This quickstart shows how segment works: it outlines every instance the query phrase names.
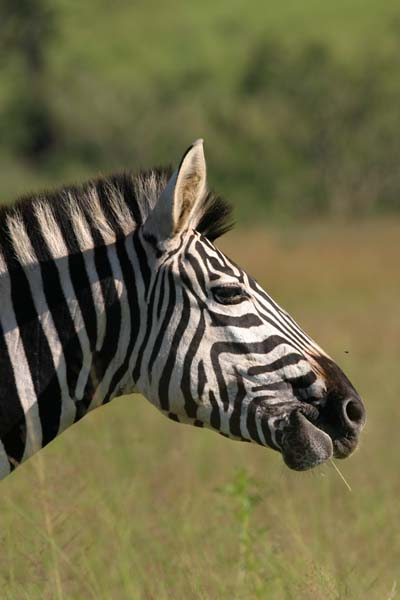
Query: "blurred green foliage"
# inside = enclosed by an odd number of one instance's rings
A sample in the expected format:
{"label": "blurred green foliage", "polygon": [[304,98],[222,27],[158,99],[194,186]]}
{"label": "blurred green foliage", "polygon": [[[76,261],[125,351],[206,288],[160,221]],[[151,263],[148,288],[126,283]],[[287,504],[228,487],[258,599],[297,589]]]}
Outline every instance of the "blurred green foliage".
{"label": "blurred green foliage", "polygon": [[35,161],[52,151],[57,135],[57,130],[53,124],[51,100],[46,91],[47,72],[46,67],[49,43],[54,33],[54,15],[44,0],[19,0],[18,4],[12,0],[0,0],[0,27],[3,55],[11,60],[6,62],[10,68],[9,74],[13,75],[10,92],[5,104],[0,131],[3,144],[19,156]]}
{"label": "blurred green foliage", "polygon": [[197,137],[205,137],[212,185],[234,201],[243,216],[284,218],[332,215],[359,216],[400,209],[400,77],[400,6],[389,0],[383,5],[376,0],[354,1],[339,0],[333,8],[312,0],[302,3],[263,3],[259,0],[228,2],[174,3],[116,1],[112,6],[102,0],[80,3],[63,0],[0,0],[0,149],[2,202],[30,189],[88,176],[98,172],[176,162],[187,145]]}

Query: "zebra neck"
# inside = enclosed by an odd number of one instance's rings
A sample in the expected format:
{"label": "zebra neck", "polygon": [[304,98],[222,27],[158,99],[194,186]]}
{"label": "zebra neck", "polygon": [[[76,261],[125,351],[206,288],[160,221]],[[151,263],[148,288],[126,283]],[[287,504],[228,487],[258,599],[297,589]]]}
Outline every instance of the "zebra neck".
{"label": "zebra neck", "polygon": [[134,387],[132,373],[135,362],[135,342],[139,331],[142,300],[141,286],[137,284],[138,274],[141,270],[133,236],[129,236],[110,245],[102,245],[83,253],[81,257],[69,257],[69,271],[73,289],[65,298],[74,324],[70,328],[71,333],[65,345],[60,339],[66,366],[66,389],[76,408],[75,421],[82,417],[86,412],[108,402],[115,396],[132,391]]}
{"label": "zebra neck", "polygon": [[0,278],[0,292],[2,300],[0,315],[0,351],[5,359],[0,362],[0,415],[0,474],[4,475],[44,446],[90,410],[107,402],[122,391],[130,391],[133,387],[131,372],[135,362],[134,346],[140,326],[141,284],[137,282],[137,274],[144,269],[139,263],[132,235],[107,246],[102,245],[80,253],[24,266],[17,264]]}

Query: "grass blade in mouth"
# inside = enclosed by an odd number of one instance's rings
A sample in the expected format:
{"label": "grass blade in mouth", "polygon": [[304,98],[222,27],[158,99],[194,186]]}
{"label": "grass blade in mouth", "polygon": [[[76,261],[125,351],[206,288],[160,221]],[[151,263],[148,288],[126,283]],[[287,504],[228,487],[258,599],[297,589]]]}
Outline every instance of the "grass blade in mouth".
{"label": "grass blade in mouth", "polygon": [[346,486],[350,492],[352,492],[352,488],[351,487],[337,466],[334,462],[333,459],[330,459],[330,462],[335,470]]}

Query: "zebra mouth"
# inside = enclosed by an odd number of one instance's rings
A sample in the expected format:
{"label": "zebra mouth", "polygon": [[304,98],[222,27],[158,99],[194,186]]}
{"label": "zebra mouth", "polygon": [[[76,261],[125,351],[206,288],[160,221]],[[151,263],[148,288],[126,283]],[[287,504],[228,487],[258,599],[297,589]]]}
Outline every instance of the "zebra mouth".
{"label": "zebra mouth", "polygon": [[341,459],[348,457],[356,448],[358,441],[358,429],[351,429],[338,422],[331,422],[327,415],[323,414],[314,406],[305,403],[292,412],[282,430],[280,441],[280,448],[285,462],[289,468],[296,470],[306,470],[314,467],[333,457]]}
{"label": "zebra mouth", "polygon": [[329,434],[311,421],[315,420],[308,410],[298,409],[291,413],[288,423],[283,430],[280,442],[281,452],[286,465],[293,470],[302,471],[312,468],[324,462],[332,457],[334,453],[334,442]]}

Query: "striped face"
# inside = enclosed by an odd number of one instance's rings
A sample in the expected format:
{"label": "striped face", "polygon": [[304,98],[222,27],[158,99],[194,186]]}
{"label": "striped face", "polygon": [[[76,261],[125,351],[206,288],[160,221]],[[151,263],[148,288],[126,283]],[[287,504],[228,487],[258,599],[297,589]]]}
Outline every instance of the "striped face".
{"label": "striped face", "polygon": [[297,325],[248,274],[223,255],[211,242],[195,230],[201,217],[195,213],[205,195],[205,163],[202,145],[199,141],[189,149],[139,234],[147,248],[153,280],[147,292],[148,318],[152,332],[142,358],[142,371],[145,375],[138,381],[138,388],[170,418],[178,421],[211,428],[230,438],[254,442],[280,451],[287,465],[296,470],[308,469],[334,456],[340,458],[348,456],[356,447],[359,433],[365,422],[364,406],[356,391],[338,366]]}

